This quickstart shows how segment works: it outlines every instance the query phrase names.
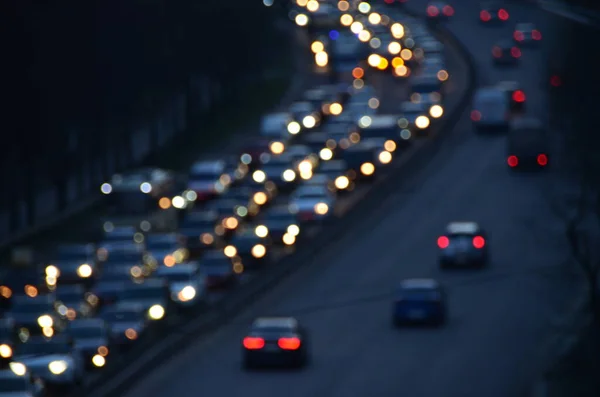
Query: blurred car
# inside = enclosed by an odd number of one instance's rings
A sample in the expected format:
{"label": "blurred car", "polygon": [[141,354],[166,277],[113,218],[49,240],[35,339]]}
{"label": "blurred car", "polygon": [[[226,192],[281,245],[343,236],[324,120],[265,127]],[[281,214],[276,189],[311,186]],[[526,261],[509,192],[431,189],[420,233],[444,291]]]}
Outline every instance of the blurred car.
{"label": "blurred car", "polygon": [[156,278],[144,280],[142,283],[133,283],[120,293],[119,303],[129,303],[133,305],[138,305],[145,308],[147,315],[150,320],[161,320],[167,315],[168,311],[171,306],[170,301],[171,293],[168,282],[162,279]]}
{"label": "blurred car", "polygon": [[[332,142],[334,144],[327,144],[331,137],[329,133],[323,132],[312,132],[305,134],[302,138],[302,144],[310,148],[312,153],[318,153],[321,160],[327,161],[333,158],[333,149],[335,149],[336,143]],[[328,153],[321,152],[326,148]]]}
{"label": "blurred car", "polygon": [[430,71],[426,73],[420,73],[415,75],[411,77],[410,84],[411,88],[410,89],[412,93],[416,93],[422,96],[427,96],[431,97],[438,98],[442,95],[444,82],[440,78],[437,72]]}
{"label": "blurred car", "polygon": [[510,107],[509,103],[504,92],[494,87],[487,87],[483,88],[479,88],[476,92],[473,99],[472,110],[470,116],[475,128],[477,132],[492,131],[496,130],[505,131],[509,128]]}
{"label": "blurred car", "polygon": [[395,326],[400,326],[408,324],[429,324],[442,325],[446,319],[446,300],[445,293],[441,285],[436,281],[432,279],[408,279],[401,282],[394,294],[394,300],[392,310],[392,318]]}
{"label": "blurred car", "polygon": [[104,310],[108,307],[113,306],[117,303],[122,293],[133,281],[130,277],[124,277],[120,279],[101,279],[85,297],[86,301],[95,306],[100,310]]}
{"label": "blurred car", "polygon": [[20,333],[24,333],[28,335],[41,335],[52,336],[55,331],[61,331],[66,325],[66,319],[58,313],[54,295],[48,294],[31,297],[23,295],[13,297],[11,309],[6,315],[13,320]]}
{"label": "blurred car", "polygon": [[302,127],[298,122],[294,121],[291,113],[287,112],[279,112],[277,113],[271,113],[263,116],[260,123],[260,132],[261,136],[271,139],[273,141],[287,142],[291,136],[296,135],[301,131]]}
{"label": "blurred car", "polygon": [[292,116],[295,121],[303,126],[303,128],[310,129],[317,127],[320,123],[321,119],[320,109],[312,103],[307,101],[302,101],[300,102],[295,102],[290,105],[288,109]]}
{"label": "blurred car", "polygon": [[86,288],[81,285],[66,285],[64,286],[60,286],[55,292],[57,311],[69,320],[88,317],[93,315],[96,309],[96,305],[93,305],[90,301],[86,300],[87,292]]}
{"label": "blurred car", "polygon": [[43,397],[46,393],[45,386],[42,380],[36,377],[22,365],[13,365],[11,369],[0,370],[0,397]]}
{"label": "blurred car", "polygon": [[159,267],[156,273],[156,277],[167,281],[171,292],[171,299],[176,305],[184,308],[196,305],[204,300],[206,296],[206,281],[197,262],[182,263],[172,267],[163,266]]}
{"label": "blurred car", "polygon": [[297,214],[298,220],[303,223],[314,223],[323,221],[330,218],[333,213],[335,202],[335,196],[326,186],[312,185],[302,185],[291,195],[289,207],[290,212]]}
{"label": "blurred car", "polygon": [[392,153],[385,150],[386,138],[364,138],[358,143],[345,150],[341,157],[347,164],[350,170],[354,172],[355,180],[370,180],[375,177],[378,167],[389,164],[393,158]]}
{"label": "blurred car", "polygon": [[403,147],[407,146],[413,137],[409,128],[400,128],[398,121],[401,115],[382,114],[374,116],[367,116],[359,122],[361,139],[375,137],[387,139]]}
{"label": "blurred car", "polygon": [[268,235],[273,243],[279,245],[294,245],[300,233],[299,221],[297,216],[298,215],[290,211],[289,206],[285,205],[281,205],[267,209],[261,217],[255,229],[255,234],[260,235]]}
{"label": "blurred car", "polygon": [[240,161],[252,169],[257,166],[260,162],[261,155],[265,153],[269,153],[272,144],[272,140],[267,138],[261,138],[251,137],[243,146],[240,155]]}
{"label": "blurred car", "polygon": [[510,106],[511,112],[521,112],[525,111],[526,97],[525,93],[518,82],[514,81],[503,81],[497,84],[498,89],[499,89],[506,93]]}
{"label": "blurred car", "polygon": [[542,37],[541,32],[537,29],[533,23],[518,23],[513,34],[513,38],[516,43],[521,46],[530,46],[537,45],[541,41]]}
{"label": "blurred car", "polygon": [[147,328],[151,320],[148,317],[148,308],[141,304],[133,302],[121,302],[103,311],[99,316],[108,324],[110,331],[110,344],[115,346],[118,349],[125,349],[128,347],[142,335]]}
{"label": "blurred car", "polygon": [[194,193],[192,201],[203,202],[212,198],[222,193],[232,182],[231,177],[226,173],[227,169],[227,163],[222,160],[215,160],[211,161],[200,161],[195,163],[190,167],[186,192],[184,192],[184,196],[188,196],[189,191]]}
{"label": "blurred car", "polygon": [[157,267],[161,265],[171,266],[186,261],[189,257],[189,252],[183,243],[185,242],[180,235],[176,233],[157,233],[146,236],[145,241],[147,256],[146,262],[154,260],[155,264],[153,267]]}
{"label": "blurred car", "polygon": [[327,185],[330,190],[335,192],[340,191],[352,191],[355,186],[354,180],[356,173],[352,171],[344,160],[332,160],[330,161],[322,162],[319,166],[312,180],[317,180],[320,174],[328,179]]}
{"label": "blurred car", "polygon": [[454,11],[453,7],[444,1],[433,1],[428,3],[426,10],[426,13],[429,21],[434,20],[439,20],[443,19],[448,18],[454,15]]}
{"label": "blurred car", "polygon": [[[310,102],[316,107],[320,109],[323,117],[327,117],[331,115],[331,106],[334,104],[343,105],[348,98],[348,94],[346,88],[339,85],[331,84],[333,85],[322,85],[308,90],[303,93],[303,100]],[[361,56],[356,54],[353,56]]]}
{"label": "blurred car", "polygon": [[398,120],[398,126],[403,129],[407,129],[411,132],[411,136],[414,132],[417,136],[426,136],[429,134],[430,130],[429,108],[426,102],[417,102],[405,101],[400,104],[400,110],[401,114]]}
{"label": "blurred car", "polygon": [[257,318],[252,324],[249,331],[242,341],[242,364],[244,369],[251,369],[268,366],[303,367],[309,363],[310,357],[308,334],[306,330],[300,325],[296,319],[287,317],[279,318]]}
{"label": "blurred car", "polygon": [[39,336],[29,338],[26,342],[19,344],[14,356],[14,363],[22,364],[36,376],[42,379],[46,385],[62,387],[69,389],[73,388],[81,384],[85,374],[84,361],[80,352],[74,349],[73,340],[66,335],[57,335],[52,338],[47,338]]}
{"label": "blurred car", "polygon": [[84,361],[84,366],[87,370],[104,367],[108,356],[110,352],[110,329],[106,322],[100,318],[75,320],[70,323],[66,331],[67,333],[74,342],[74,348],[82,354]]}
{"label": "blurred car", "polygon": [[271,240],[268,235],[258,232],[252,227],[247,227],[237,231],[223,251],[226,256],[232,259],[233,263],[241,263],[244,269],[252,269],[264,264],[266,260],[270,257],[271,245]]}
{"label": "blurred car", "polygon": [[214,211],[201,211],[195,210],[186,214],[179,227],[178,232],[182,237],[182,241],[192,257],[197,256],[207,249],[213,248],[219,244],[216,227],[220,220],[218,212]]}
{"label": "blurred car", "polygon": [[231,189],[224,195],[224,198],[230,199],[242,202],[247,200],[247,207],[250,215],[259,213],[259,209],[264,206],[268,205],[274,196],[273,191],[265,188],[265,186],[257,185],[247,185],[245,186],[238,186]]}
{"label": "blurred car", "polygon": [[284,152],[280,155],[272,155],[267,158],[258,169],[253,172],[252,177],[255,182],[262,183],[270,181],[276,185],[277,191],[288,192],[295,187],[298,178],[297,171],[295,171],[297,164],[293,156]]}
{"label": "blurred car", "polygon": [[439,262],[441,268],[447,268],[482,267],[486,266],[488,261],[488,248],[485,233],[476,222],[451,222],[446,228],[446,233],[438,238],[437,243],[439,250]]}
{"label": "blurred car", "polygon": [[102,239],[102,243],[142,243],[145,238],[143,234],[138,231],[136,227],[132,226],[116,226],[110,221],[105,222],[103,227],[104,231]]}
{"label": "blurred car", "polygon": [[10,309],[12,303],[12,299],[16,296],[24,294],[28,296],[34,297],[43,292],[47,292],[47,286],[43,274],[43,269],[40,269],[36,266],[18,267],[7,267],[0,270],[0,310],[5,311]]}
{"label": "blurred car", "polygon": [[500,3],[494,2],[486,2],[481,5],[481,9],[479,15],[481,22],[485,24],[500,23],[508,21],[510,16],[507,10]]}
{"label": "blurred car", "polygon": [[522,54],[520,49],[515,45],[511,42],[507,40],[502,40],[495,44],[492,48],[492,53],[494,64],[499,65],[517,65]]}
{"label": "blurred car", "polygon": [[230,258],[226,256],[222,249],[206,252],[199,261],[199,267],[202,273],[205,277],[205,285],[208,290],[215,290],[228,287],[234,284],[237,278],[236,273],[240,273],[243,269],[238,265],[233,264]]}
{"label": "blurred car", "polygon": [[18,339],[14,320],[7,318],[0,318],[0,369],[6,367],[11,360],[13,355],[14,349]]}
{"label": "blurred car", "polygon": [[533,169],[537,170],[544,169],[549,165],[549,139],[546,134],[546,130],[540,120],[528,117],[521,117],[511,121],[507,143],[507,164],[512,170]]}
{"label": "blurred car", "polygon": [[232,236],[240,225],[242,219],[248,216],[249,212],[247,206],[247,201],[220,197],[220,198],[207,203],[206,210],[217,213],[218,217],[217,225],[215,229],[215,232],[217,236],[227,239]]}

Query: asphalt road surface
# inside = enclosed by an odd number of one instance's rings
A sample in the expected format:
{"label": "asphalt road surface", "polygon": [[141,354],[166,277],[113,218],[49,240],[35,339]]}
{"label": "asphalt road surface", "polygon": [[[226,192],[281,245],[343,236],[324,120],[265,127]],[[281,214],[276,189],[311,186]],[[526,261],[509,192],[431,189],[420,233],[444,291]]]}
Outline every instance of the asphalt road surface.
{"label": "asphalt road surface", "polygon": [[[396,397],[400,395],[415,397],[518,397],[524,395],[543,360],[541,353],[544,338],[551,332],[553,319],[572,302],[574,287],[564,276],[565,247],[560,237],[560,223],[554,219],[548,208],[545,187],[554,183],[554,175],[511,175],[505,166],[504,137],[487,138],[474,136],[466,110],[451,139],[431,163],[402,186],[402,190],[379,205],[377,214],[364,221],[363,228],[334,246],[326,257],[317,258],[297,275],[288,280],[229,325],[207,339],[191,344],[186,352],[165,363],[157,363],[158,370],[129,393],[127,397],[197,397],[281,397]],[[313,332],[313,366],[301,372],[245,373],[240,370],[240,341],[253,316],[293,313]],[[521,81],[528,95],[530,112],[544,119],[545,100],[540,82],[543,61],[535,50],[525,50],[521,67],[513,70],[496,70],[491,66],[490,49],[496,39],[511,36],[512,27],[483,29],[478,22],[478,1],[456,1],[456,18],[448,24],[476,57],[482,83],[513,79]],[[389,297],[384,296],[400,279],[417,276],[437,277],[449,286],[450,319],[447,327],[435,330],[413,329],[397,331],[391,327]],[[439,271],[436,262],[435,241],[448,221],[471,220],[480,222],[489,232],[492,261],[490,268],[480,271],[447,274]],[[542,30],[550,29],[548,17],[541,12],[511,6],[513,20],[537,22]]]}

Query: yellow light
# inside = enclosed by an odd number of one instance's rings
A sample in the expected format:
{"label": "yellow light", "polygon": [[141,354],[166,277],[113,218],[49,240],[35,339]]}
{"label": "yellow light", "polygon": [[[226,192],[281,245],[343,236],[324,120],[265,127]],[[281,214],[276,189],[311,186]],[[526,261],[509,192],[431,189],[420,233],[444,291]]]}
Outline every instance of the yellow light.
{"label": "yellow light", "polygon": [[237,253],[237,248],[231,245],[229,245],[224,248],[224,253],[226,257],[233,258]]}
{"label": "yellow light", "polygon": [[289,225],[287,229],[287,234],[291,235],[292,236],[298,236],[300,232],[300,229],[298,225],[292,224],[293,225]]}
{"label": "yellow light", "polygon": [[257,237],[264,238],[268,236],[269,232],[268,228],[264,225],[258,225],[255,229],[255,233]]}
{"label": "yellow light", "polygon": [[389,63],[387,59],[382,57],[381,56],[379,64],[377,66],[378,69],[381,70],[385,70],[389,65]]}
{"label": "yellow light", "polygon": [[138,266],[133,266],[130,270],[130,274],[135,278],[141,277],[143,274],[142,269]]}
{"label": "yellow light", "polygon": [[429,112],[430,116],[434,118],[439,118],[443,116],[444,111],[442,106],[438,105],[434,105],[430,108]]}
{"label": "yellow light", "polygon": [[12,290],[8,287],[4,286],[0,286],[0,294],[3,298],[7,299],[11,298],[12,294]]}
{"label": "yellow light", "polygon": [[65,372],[68,367],[67,363],[63,360],[55,360],[57,361],[53,361],[48,364],[48,368],[52,374],[57,375],[59,375]]}
{"label": "yellow light", "polygon": [[295,244],[296,240],[296,236],[292,235],[288,233],[285,233],[282,238],[283,243],[286,245],[290,246]]}
{"label": "yellow light", "polygon": [[390,28],[392,34],[394,38],[399,39],[401,39],[404,35],[405,34],[403,25],[402,25],[399,23],[394,23]]}
{"label": "yellow light", "polygon": [[406,48],[404,49],[402,49],[402,51],[400,53],[401,58],[406,61],[412,59],[413,54],[411,50]]}
{"label": "yellow light", "polygon": [[424,129],[430,126],[430,121],[428,117],[423,115],[418,117],[417,117],[415,121],[415,125],[420,129]]}
{"label": "yellow light", "polygon": [[308,2],[308,0],[296,0],[296,4],[301,7],[306,7],[306,6]]}
{"label": "yellow light", "polygon": [[350,26],[350,29],[353,33],[358,34],[364,29],[364,27],[362,23],[358,21],[354,21]]}
{"label": "yellow light", "polygon": [[402,65],[395,68],[394,71],[397,76],[404,77],[408,75],[409,71],[407,67],[403,65]]}
{"label": "yellow light", "polygon": [[295,121],[291,121],[287,126],[287,129],[290,134],[295,135],[299,133],[301,129],[301,127],[299,123]]}
{"label": "yellow light", "polygon": [[281,142],[276,141],[271,143],[270,144],[270,149],[273,154],[278,154],[276,155],[283,153],[285,150],[285,145]]}
{"label": "yellow light", "polygon": [[344,0],[342,0],[338,2],[338,7],[339,11],[345,12],[349,10],[350,6],[349,2]]}
{"label": "yellow light", "polygon": [[380,153],[378,157],[380,162],[383,164],[389,164],[392,160],[393,157],[391,153],[387,151],[384,151]]}
{"label": "yellow light", "polygon": [[71,321],[76,319],[77,315],[77,311],[71,308],[70,308],[68,309],[67,310],[66,315],[67,319]]}
{"label": "yellow light", "polygon": [[315,127],[317,123],[317,119],[313,116],[312,115],[308,115],[303,118],[302,123],[304,127],[310,129]]}
{"label": "yellow light", "polygon": [[35,287],[31,285],[26,285],[24,288],[24,290],[27,296],[32,297],[32,298],[37,296],[38,294],[38,289]]}
{"label": "yellow light", "polygon": [[53,319],[51,316],[47,315],[42,315],[38,317],[37,322],[39,326],[43,328],[52,327],[53,325]]}
{"label": "yellow light", "polygon": [[449,76],[448,72],[444,70],[440,70],[439,72],[438,70],[437,76],[439,80],[439,81],[444,82],[448,80]]}
{"label": "yellow light", "polygon": [[361,42],[368,42],[371,38],[371,34],[370,32],[366,30],[363,30],[359,32],[358,37]]}
{"label": "yellow light", "polygon": [[350,182],[347,176],[338,176],[335,180],[335,185],[337,189],[342,190],[349,188]]}
{"label": "yellow light", "polygon": [[361,173],[366,176],[368,176],[373,175],[375,171],[375,167],[372,163],[368,162],[367,163],[363,163],[360,168]]}
{"label": "yellow light", "polygon": [[159,207],[164,210],[169,209],[171,206],[171,200],[167,197],[162,197],[159,201]]}
{"label": "yellow light", "polygon": [[369,65],[373,67],[377,67],[380,63],[382,58],[380,55],[376,54],[371,54],[368,58],[367,60]]}
{"label": "yellow light", "polygon": [[253,197],[253,201],[257,204],[262,206],[263,205],[267,203],[268,199],[268,197],[266,193],[262,192],[256,192]]}
{"label": "yellow light", "polygon": [[316,12],[319,8],[319,2],[316,0],[309,0],[306,5],[307,10],[311,12]]}
{"label": "yellow light", "polygon": [[88,264],[83,264],[78,267],[77,272],[78,276],[82,278],[88,278],[92,276],[93,271],[92,267]]}
{"label": "yellow light", "polygon": [[349,136],[349,140],[354,144],[359,143],[361,138],[359,133],[357,132],[352,132]]}
{"label": "yellow light", "polygon": [[204,233],[200,236],[200,240],[203,244],[208,245],[210,245],[214,243],[214,237],[212,234],[208,233]]}
{"label": "yellow light", "polygon": [[360,4],[359,2],[358,9],[360,13],[366,14],[370,12],[371,8],[370,4],[366,2],[361,2]]}
{"label": "yellow light", "polygon": [[316,53],[321,52],[325,50],[324,44],[320,41],[314,41],[311,45],[311,51],[316,54]]}
{"label": "yellow light", "polygon": [[106,357],[108,355],[109,351],[107,347],[105,346],[99,346],[97,350],[98,354],[104,357]]}
{"label": "yellow light", "polygon": [[27,373],[27,369],[25,365],[21,363],[17,362],[9,362],[9,367],[14,374],[18,376],[23,376]]}
{"label": "yellow light", "polygon": [[295,18],[295,23],[299,26],[305,26],[308,24],[309,20],[309,18],[304,14],[297,14]]}
{"label": "yellow light", "polygon": [[258,183],[264,183],[266,180],[266,174],[261,170],[255,170],[252,176],[254,181]]}
{"label": "yellow light", "polygon": [[298,168],[299,172],[311,172],[313,168],[313,167],[312,163],[308,160],[304,160],[298,164]]}
{"label": "yellow light", "polygon": [[320,67],[323,67],[327,66],[328,62],[328,55],[326,52],[322,51],[315,54],[315,64]]}
{"label": "yellow light", "polygon": [[195,298],[196,294],[196,289],[191,286],[185,286],[178,294],[178,299],[182,302],[186,302],[190,301]]}
{"label": "yellow light", "polygon": [[152,306],[148,309],[148,314],[151,320],[159,320],[163,318],[165,314],[165,310],[162,306],[157,304]]}
{"label": "yellow light", "polygon": [[12,357],[13,351],[12,353],[12,349],[9,345],[5,344],[1,344],[3,345],[0,345],[0,357],[4,358],[8,358]]}
{"label": "yellow light", "polygon": [[390,152],[394,152],[397,148],[397,147],[396,143],[392,140],[389,140],[384,143],[384,147],[386,151]]}
{"label": "yellow light", "polygon": [[106,358],[98,354],[97,354],[92,357],[92,362],[94,366],[99,367],[99,368],[104,366],[106,363]]}
{"label": "yellow light", "polygon": [[229,217],[223,220],[223,226],[227,229],[231,230],[236,229],[239,225],[239,221],[234,217]]}
{"label": "yellow light", "polygon": [[395,55],[399,54],[400,53],[402,49],[400,44],[397,42],[391,42],[388,46],[388,50],[390,54]]}
{"label": "yellow light", "polygon": [[323,215],[327,214],[329,210],[329,206],[325,203],[317,203],[314,207],[314,209],[315,213],[319,215]]}
{"label": "yellow light", "polygon": [[380,22],[381,24],[381,19],[382,19],[380,14],[374,12],[370,14],[369,13],[368,21],[373,25],[378,25]]}
{"label": "yellow light", "polygon": [[283,180],[287,182],[291,182],[295,180],[296,178],[296,173],[292,170],[290,169],[283,171],[282,176]]}
{"label": "yellow light", "polygon": [[125,335],[129,340],[133,340],[137,339],[138,335],[137,331],[131,328],[130,328],[125,331]]}
{"label": "yellow light", "polygon": [[379,99],[375,98],[370,98],[368,102],[368,104],[369,108],[374,109],[375,109],[379,108],[380,104],[380,103]]}
{"label": "yellow light", "polygon": [[348,14],[343,14],[340,18],[340,22],[342,25],[347,27],[352,25],[353,21],[354,21],[352,16]]}
{"label": "yellow light", "polygon": [[240,274],[244,272],[244,268],[243,264],[239,262],[235,262],[233,265],[233,272],[236,274]]}
{"label": "yellow light", "polygon": [[260,244],[256,244],[252,249],[251,252],[254,257],[258,259],[264,257],[266,254],[266,248],[264,245]]}
{"label": "yellow light", "polygon": [[170,255],[166,255],[163,260],[164,265],[168,267],[171,267],[175,266],[176,262],[177,262],[174,257],[175,256]]}
{"label": "yellow light", "polygon": [[45,268],[45,273],[47,277],[56,278],[57,278],[60,276],[60,272],[58,268],[57,267],[53,265],[50,265]]}
{"label": "yellow light", "polygon": [[332,159],[333,157],[333,152],[331,149],[327,148],[323,148],[319,153],[319,156],[322,160],[327,161]]}
{"label": "yellow light", "polygon": [[304,180],[310,180],[312,178],[313,174],[312,170],[308,170],[310,171],[302,172],[300,174],[300,178]]}
{"label": "yellow light", "polygon": [[398,57],[394,57],[391,62],[393,67],[396,68],[404,65],[404,61],[402,58]]}
{"label": "yellow light", "polygon": [[329,106],[329,110],[331,114],[335,116],[339,115],[343,112],[343,108],[341,104],[337,103],[334,103]]}

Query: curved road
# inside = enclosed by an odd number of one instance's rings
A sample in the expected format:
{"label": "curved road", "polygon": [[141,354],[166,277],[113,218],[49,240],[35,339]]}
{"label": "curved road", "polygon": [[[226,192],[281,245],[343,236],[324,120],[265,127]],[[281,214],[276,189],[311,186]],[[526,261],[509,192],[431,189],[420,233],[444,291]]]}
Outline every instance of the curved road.
{"label": "curved road", "polygon": [[[282,397],[396,397],[400,395],[422,397],[523,396],[542,362],[541,349],[554,317],[570,303],[574,295],[572,283],[565,282],[560,263],[567,253],[560,238],[560,224],[554,221],[544,198],[546,184],[558,183],[553,175],[510,175],[505,165],[504,138],[483,138],[473,135],[466,110],[461,121],[443,150],[405,189],[381,204],[379,215],[365,221],[363,230],[339,243],[327,258],[321,258],[311,267],[320,269],[302,272],[288,280],[228,326],[209,338],[191,345],[188,350],[167,363],[157,363],[158,371],[129,393],[128,397],[198,397]],[[313,332],[314,365],[300,373],[245,373],[240,370],[240,341],[252,316],[295,313]],[[477,21],[478,1],[456,1],[456,18],[448,24],[476,57],[483,84],[508,79],[521,80],[527,92],[532,113],[544,118],[545,99],[541,91],[540,78],[543,65],[539,51],[526,51],[519,69],[502,71],[492,68],[489,56],[494,40],[511,35],[512,27],[482,29]],[[401,278],[432,275],[449,285],[450,320],[447,326],[438,330],[413,329],[398,331],[390,327],[390,298],[383,297]],[[491,267],[482,271],[453,274],[440,273],[436,265],[435,239],[451,220],[476,220],[489,231],[493,257]],[[542,12],[509,5],[513,20],[537,22],[543,31],[549,28],[549,17]]]}

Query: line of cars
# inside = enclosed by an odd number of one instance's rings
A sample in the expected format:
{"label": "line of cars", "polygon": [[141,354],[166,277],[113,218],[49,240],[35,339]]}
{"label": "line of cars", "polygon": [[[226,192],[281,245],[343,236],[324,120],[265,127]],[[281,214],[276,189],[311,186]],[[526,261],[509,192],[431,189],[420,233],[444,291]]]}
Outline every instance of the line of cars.
{"label": "line of cars", "polygon": [[[367,50],[343,54],[344,65],[353,62],[354,68],[340,67],[335,49],[330,57],[343,83],[317,86],[308,90],[284,111],[263,116],[257,137],[250,138],[239,153],[194,163],[185,175],[151,166],[115,175],[100,187],[110,213],[98,222],[88,243],[63,243],[38,258],[32,266],[7,268],[0,276],[0,374],[0,393],[19,392],[25,395],[41,395],[47,389],[73,390],[141,342],[137,342],[167,327],[171,320],[197,316],[201,310],[239,284],[249,281],[255,272],[293,251],[298,239],[335,220],[334,211],[348,194],[383,174],[389,164],[443,116],[443,85],[447,78],[423,83],[418,77],[445,70],[440,45],[420,22],[410,19],[402,22],[373,18],[373,10],[348,9],[362,29],[345,27],[339,15],[350,15],[332,6],[329,21],[338,21],[336,35],[329,34],[328,48],[335,48],[337,40],[356,40]],[[379,97],[368,81],[369,73],[394,73],[394,69],[369,69],[366,65],[374,40],[392,36],[397,44],[417,55],[409,60],[411,100],[399,105],[395,114],[379,114]],[[288,321],[289,333],[277,339],[278,349],[308,355],[296,335],[301,330]],[[360,39],[360,32],[368,32],[371,40]],[[246,341],[249,346],[259,346],[257,339]]]}

